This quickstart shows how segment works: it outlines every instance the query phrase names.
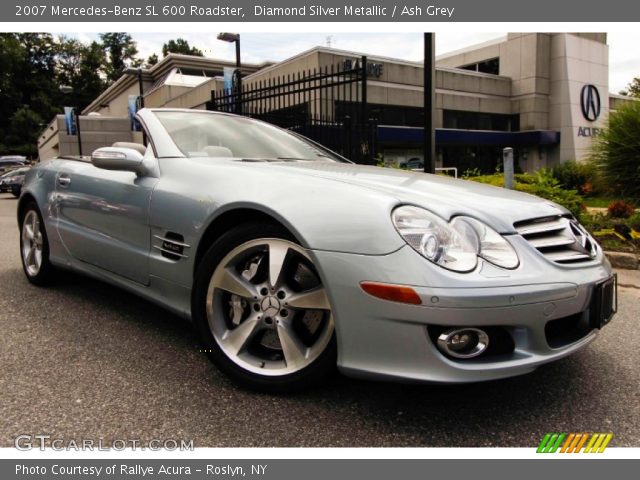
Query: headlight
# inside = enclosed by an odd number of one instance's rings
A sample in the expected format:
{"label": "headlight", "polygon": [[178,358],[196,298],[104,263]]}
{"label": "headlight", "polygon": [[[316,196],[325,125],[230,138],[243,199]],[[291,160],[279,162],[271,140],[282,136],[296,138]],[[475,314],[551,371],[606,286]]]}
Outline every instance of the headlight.
{"label": "headlight", "polygon": [[479,256],[493,264],[508,269],[515,269],[519,264],[519,260],[515,251],[509,242],[501,235],[485,224],[473,218],[463,216],[454,218],[450,225],[457,230],[464,224],[467,229],[469,225],[474,230],[478,238],[479,244]]}
{"label": "headlight", "polygon": [[477,266],[478,240],[470,225],[465,231],[464,227],[459,231],[442,219],[426,210],[410,206],[403,206],[395,209],[392,215],[392,220],[399,233],[412,248],[429,260],[445,268],[461,272],[467,272],[472,270]]}
{"label": "headlight", "polygon": [[445,268],[460,272],[467,272],[476,268],[478,256],[500,267],[511,269],[516,268],[519,263],[517,255],[510,244],[499,234],[483,223],[470,217],[457,217],[450,223],[425,209],[409,206],[403,206],[395,209],[392,215],[392,221],[400,234],[410,246],[427,259]]}

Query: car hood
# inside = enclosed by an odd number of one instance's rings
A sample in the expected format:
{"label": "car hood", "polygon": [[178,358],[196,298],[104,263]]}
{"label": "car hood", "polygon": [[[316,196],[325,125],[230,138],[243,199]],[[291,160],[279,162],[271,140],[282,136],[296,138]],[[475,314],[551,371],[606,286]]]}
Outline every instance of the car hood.
{"label": "car hood", "polygon": [[301,175],[336,181],[377,191],[395,198],[401,203],[413,204],[426,208],[447,219],[457,215],[470,215],[485,222],[501,233],[514,233],[514,223],[529,219],[569,213],[566,209],[550,201],[531,195],[475,182],[455,179],[445,176],[406,171],[397,169],[328,162],[269,162],[270,167],[284,170]]}

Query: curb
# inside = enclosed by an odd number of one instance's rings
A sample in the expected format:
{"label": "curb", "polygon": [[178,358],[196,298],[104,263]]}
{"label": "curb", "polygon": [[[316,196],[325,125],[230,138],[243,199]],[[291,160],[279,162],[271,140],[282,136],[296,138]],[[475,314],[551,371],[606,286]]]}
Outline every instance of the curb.
{"label": "curb", "polygon": [[612,267],[622,269],[636,270],[640,268],[640,260],[636,254],[630,253],[620,252],[616,252],[604,251],[605,254],[611,263]]}

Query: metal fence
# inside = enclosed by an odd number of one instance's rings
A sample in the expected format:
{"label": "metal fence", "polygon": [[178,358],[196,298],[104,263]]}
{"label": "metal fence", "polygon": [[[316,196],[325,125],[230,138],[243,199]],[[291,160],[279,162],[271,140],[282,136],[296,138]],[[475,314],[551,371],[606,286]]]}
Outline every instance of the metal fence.
{"label": "metal fence", "polygon": [[367,59],[365,55],[358,61],[326,66],[289,74],[255,80],[245,80],[234,90],[213,90],[211,100],[207,105],[207,109],[239,114],[259,119],[299,133],[311,139],[357,163],[372,164],[376,155],[377,127],[374,119],[369,118],[367,102]]}

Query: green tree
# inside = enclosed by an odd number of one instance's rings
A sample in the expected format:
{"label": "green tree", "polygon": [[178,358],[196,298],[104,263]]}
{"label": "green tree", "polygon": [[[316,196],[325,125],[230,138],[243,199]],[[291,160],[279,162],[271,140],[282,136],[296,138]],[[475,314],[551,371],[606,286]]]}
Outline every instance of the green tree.
{"label": "green tree", "polygon": [[640,199],[640,101],[630,101],[619,108],[614,112],[610,113],[606,127],[593,143],[591,156],[597,168],[604,186],[621,198],[631,198]]}
{"label": "green tree", "polygon": [[157,54],[153,53],[148,57],[147,62],[146,61],[147,66],[152,66],[157,64],[159,60]]}
{"label": "green tree", "polygon": [[130,34],[121,32],[100,33],[102,45],[106,55],[105,72],[108,84],[110,84],[116,81],[127,67],[136,67],[141,65],[143,61],[136,57],[138,53],[136,42],[132,38]]}
{"label": "green tree", "polygon": [[25,138],[22,132],[14,128],[17,120],[22,128],[31,127],[31,131],[23,132],[35,137],[42,128],[35,122],[24,122],[25,117],[38,120],[41,124],[43,118],[52,118],[55,113],[59,111],[59,95],[57,82],[56,61],[57,43],[53,35],[38,33],[1,33],[0,38],[0,135],[3,145],[3,152],[8,151],[25,154],[34,151],[35,143],[29,148],[25,148]]}
{"label": "green tree", "polygon": [[10,117],[10,124],[5,139],[12,153],[24,155],[31,158],[37,157],[37,139],[43,123],[42,117],[32,110],[27,107],[21,107]]}
{"label": "green tree", "polygon": [[101,76],[105,63],[105,56],[101,45],[94,41],[87,45],[77,40],[61,36],[58,41],[58,50],[56,68],[58,86],[67,85],[72,87],[72,92],[62,96],[62,103],[69,106],[73,106],[83,109],[97,96],[104,90],[105,83]]}
{"label": "green tree", "polygon": [[[44,122],[48,122],[57,114],[62,113],[62,107],[66,105],[83,108],[105,89],[104,73],[108,63],[101,43],[95,42],[85,44],[77,40],[61,37],[57,38],[45,33],[0,33],[0,143],[0,155],[9,152],[31,155],[35,154],[37,136],[42,129]],[[63,94],[60,90],[60,85],[69,85],[74,88],[71,94]]]}
{"label": "green tree", "polygon": [[178,38],[175,40],[172,39],[167,42],[163,44],[162,51],[163,56],[166,57],[170,53],[182,54],[202,57],[204,56],[201,50],[194,46],[195,47],[190,46],[187,40],[180,38]]}
{"label": "green tree", "polygon": [[621,91],[620,94],[640,98],[640,77],[635,77],[627,86],[625,90]]}
{"label": "green tree", "polygon": [[94,41],[87,45],[83,45],[81,49],[81,59],[79,67],[79,74],[76,83],[73,84],[74,90],[80,92],[78,104],[83,108],[87,106],[92,101],[105,89],[105,83],[102,77],[105,63],[105,56],[101,45]]}

